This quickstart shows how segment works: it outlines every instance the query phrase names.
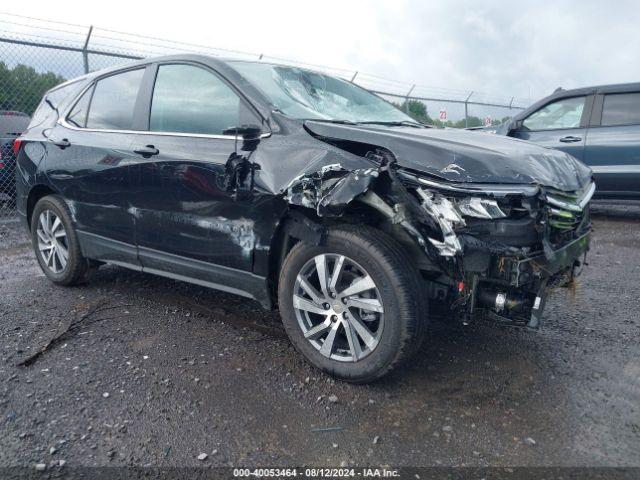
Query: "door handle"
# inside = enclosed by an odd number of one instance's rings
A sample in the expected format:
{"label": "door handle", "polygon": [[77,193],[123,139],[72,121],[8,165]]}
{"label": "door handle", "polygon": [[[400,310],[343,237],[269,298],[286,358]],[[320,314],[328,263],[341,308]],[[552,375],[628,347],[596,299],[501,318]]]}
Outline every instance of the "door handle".
{"label": "door handle", "polygon": [[152,156],[157,155],[159,154],[159,150],[152,145],[145,145],[147,146],[134,150],[134,154],[135,153],[144,157],[144,158],[148,158]]}
{"label": "door handle", "polygon": [[61,140],[57,140],[49,139],[50,143],[51,142],[55,145],[62,149],[64,149],[70,146],[71,146],[71,144],[69,140],[65,138]]}
{"label": "door handle", "polygon": [[559,141],[563,143],[570,143],[579,142],[583,139],[580,137],[570,136],[566,136],[559,139]]}

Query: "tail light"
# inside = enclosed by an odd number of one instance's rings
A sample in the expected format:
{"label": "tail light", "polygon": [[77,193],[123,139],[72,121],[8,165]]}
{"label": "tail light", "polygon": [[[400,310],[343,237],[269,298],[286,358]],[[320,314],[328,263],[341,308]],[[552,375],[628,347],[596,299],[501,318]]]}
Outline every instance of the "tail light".
{"label": "tail light", "polygon": [[15,156],[17,157],[19,151],[22,143],[22,140],[18,138],[13,141],[13,151]]}

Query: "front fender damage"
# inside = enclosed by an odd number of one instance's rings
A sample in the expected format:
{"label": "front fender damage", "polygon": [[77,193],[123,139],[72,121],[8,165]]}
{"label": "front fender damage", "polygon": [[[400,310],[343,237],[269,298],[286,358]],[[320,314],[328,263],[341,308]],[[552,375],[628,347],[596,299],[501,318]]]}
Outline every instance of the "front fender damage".
{"label": "front fender damage", "polygon": [[298,176],[292,181],[286,189],[285,199],[288,203],[314,209],[318,216],[340,216],[348,205],[357,197],[371,188],[372,184],[379,175],[379,170],[373,168],[363,169],[347,170],[340,164],[331,164],[323,167],[320,171]]}
{"label": "front fender damage", "polygon": [[441,228],[437,218],[421,205],[418,199],[408,191],[396,175],[394,159],[390,152],[375,151],[365,155],[377,167],[349,169],[338,163],[327,165],[316,171],[299,175],[291,181],[284,191],[284,199],[291,205],[312,209],[319,218],[334,218],[343,216],[350,207],[356,204],[366,205],[378,211],[390,224],[399,226],[409,235],[430,260],[442,261],[445,256],[439,253],[436,240],[430,237],[442,237],[443,233],[437,233]]}

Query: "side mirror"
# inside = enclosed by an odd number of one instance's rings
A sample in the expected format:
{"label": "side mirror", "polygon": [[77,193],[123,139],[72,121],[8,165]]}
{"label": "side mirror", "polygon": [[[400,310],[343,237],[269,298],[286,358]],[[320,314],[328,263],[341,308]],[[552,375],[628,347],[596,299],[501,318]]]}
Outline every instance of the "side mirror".
{"label": "side mirror", "polygon": [[507,126],[506,130],[504,134],[508,136],[517,131],[520,130],[523,125],[523,119],[518,119],[520,120],[512,120]]}
{"label": "side mirror", "polygon": [[255,151],[261,138],[262,130],[260,126],[251,124],[247,125],[243,125],[228,128],[223,131],[224,135],[234,136],[238,139],[242,139],[242,144],[240,149],[243,151],[250,152]]}

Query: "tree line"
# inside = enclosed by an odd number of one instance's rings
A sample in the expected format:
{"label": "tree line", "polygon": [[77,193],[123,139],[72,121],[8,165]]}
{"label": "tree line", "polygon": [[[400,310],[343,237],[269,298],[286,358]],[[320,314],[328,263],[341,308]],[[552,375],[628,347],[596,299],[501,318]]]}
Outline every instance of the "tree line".
{"label": "tree line", "polygon": [[[400,103],[391,102],[397,107],[417,121],[424,124],[433,125],[441,127],[448,127],[459,128],[484,126],[484,120],[476,116],[467,116],[467,123],[465,126],[465,119],[462,119],[455,122],[448,120],[444,122],[438,119],[431,118],[428,113],[426,104],[417,100],[410,100]],[[501,119],[492,119],[492,125],[498,125],[508,120],[510,117],[506,116]]]}
{"label": "tree line", "polygon": [[4,62],[0,62],[0,110],[10,110],[22,112],[31,116],[37,107],[45,92],[55,86],[65,81],[65,78],[52,72],[40,73],[33,68],[25,65],[20,64],[10,69]]}

